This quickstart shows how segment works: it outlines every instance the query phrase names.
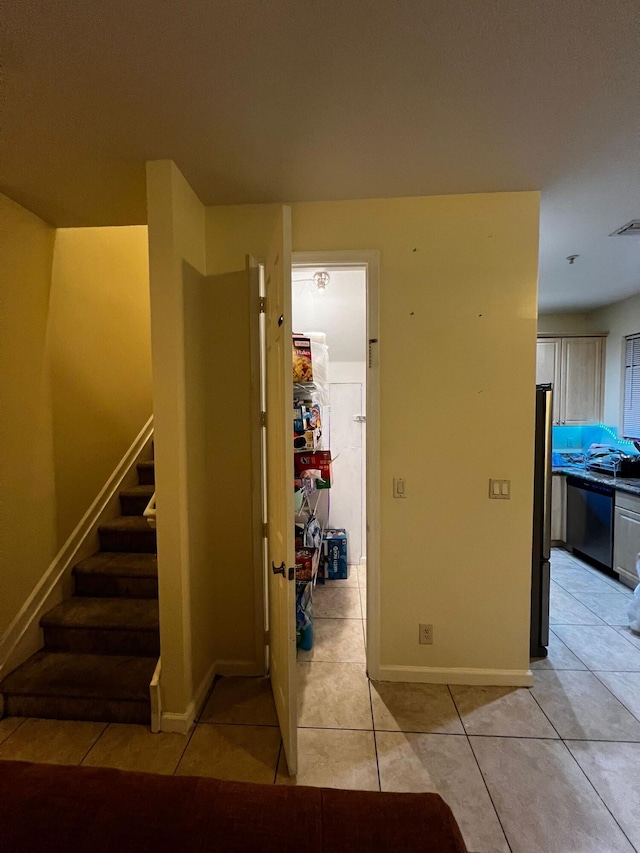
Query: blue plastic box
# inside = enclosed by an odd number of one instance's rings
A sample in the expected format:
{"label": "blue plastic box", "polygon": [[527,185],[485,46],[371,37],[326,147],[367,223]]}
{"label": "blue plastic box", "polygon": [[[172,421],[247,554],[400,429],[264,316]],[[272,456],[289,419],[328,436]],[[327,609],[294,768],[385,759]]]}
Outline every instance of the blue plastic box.
{"label": "blue plastic box", "polygon": [[347,538],[347,534],[345,529],[326,529],[323,535],[323,556],[325,564],[326,574],[327,579],[347,579],[349,574],[349,568],[347,560],[348,551]]}

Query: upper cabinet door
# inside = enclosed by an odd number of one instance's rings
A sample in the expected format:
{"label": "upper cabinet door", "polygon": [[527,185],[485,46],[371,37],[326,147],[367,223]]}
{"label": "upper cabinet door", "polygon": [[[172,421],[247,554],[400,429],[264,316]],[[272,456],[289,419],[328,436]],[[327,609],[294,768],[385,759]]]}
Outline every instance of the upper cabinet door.
{"label": "upper cabinet door", "polygon": [[293,402],[291,304],[291,231],[290,208],[284,207],[278,212],[278,219],[272,238],[265,267],[266,320],[265,326],[266,378],[267,539],[269,586],[269,658],[271,682],[289,773],[295,775],[297,762],[296,651],[294,507],[293,502],[293,460],[291,426]]}
{"label": "upper cabinet door", "polygon": [[561,361],[561,338],[545,338],[537,340],[537,360],[536,383],[541,384],[551,383],[553,387],[553,424],[559,423],[560,415],[561,381],[560,365]]}
{"label": "upper cabinet door", "polygon": [[562,339],[562,397],[560,411],[560,422],[566,425],[575,425],[600,422],[602,415],[603,338],[599,337],[568,337]]}

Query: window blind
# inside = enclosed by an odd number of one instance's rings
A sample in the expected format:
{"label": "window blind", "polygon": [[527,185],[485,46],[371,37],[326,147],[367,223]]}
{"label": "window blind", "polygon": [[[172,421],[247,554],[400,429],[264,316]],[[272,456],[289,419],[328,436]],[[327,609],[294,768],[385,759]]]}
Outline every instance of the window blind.
{"label": "window blind", "polygon": [[623,438],[635,440],[640,440],[640,333],[625,337],[625,365],[624,388],[623,429]]}

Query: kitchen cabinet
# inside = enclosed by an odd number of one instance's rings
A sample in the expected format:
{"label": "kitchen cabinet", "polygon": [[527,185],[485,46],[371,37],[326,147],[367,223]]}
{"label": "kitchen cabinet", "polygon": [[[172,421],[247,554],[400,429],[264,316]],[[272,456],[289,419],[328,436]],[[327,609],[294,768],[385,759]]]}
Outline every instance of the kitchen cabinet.
{"label": "kitchen cabinet", "polygon": [[552,479],[551,520],[551,539],[553,545],[562,544],[566,541],[566,476],[561,474],[553,474]]}
{"label": "kitchen cabinet", "polygon": [[636,565],[636,560],[640,550],[640,497],[626,493],[616,492],[614,515],[614,571],[618,573],[620,580],[627,585],[635,588],[639,581]]}
{"label": "kitchen cabinet", "polygon": [[557,425],[578,425],[598,422],[602,419],[604,340],[603,336],[576,336],[574,337],[539,337],[537,343],[537,383],[552,383],[554,388],[553,423]]}

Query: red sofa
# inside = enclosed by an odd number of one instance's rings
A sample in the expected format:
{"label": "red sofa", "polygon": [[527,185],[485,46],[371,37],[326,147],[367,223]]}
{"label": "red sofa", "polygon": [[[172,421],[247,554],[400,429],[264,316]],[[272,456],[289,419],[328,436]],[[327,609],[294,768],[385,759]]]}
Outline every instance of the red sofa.
{"label": "red sofa", "polygon": [[458,825],[446,803],[436,793],[410,794],[368,792],[227,782],[208,778],[164,776],[99,768],[75,767],[0,761],[0,850],[4,853],[69,853],[73,851],[97,853],[164,853],[184,853],[213,851],[287,853],[369,853],[381,851],[433,853],[467,853]]}

